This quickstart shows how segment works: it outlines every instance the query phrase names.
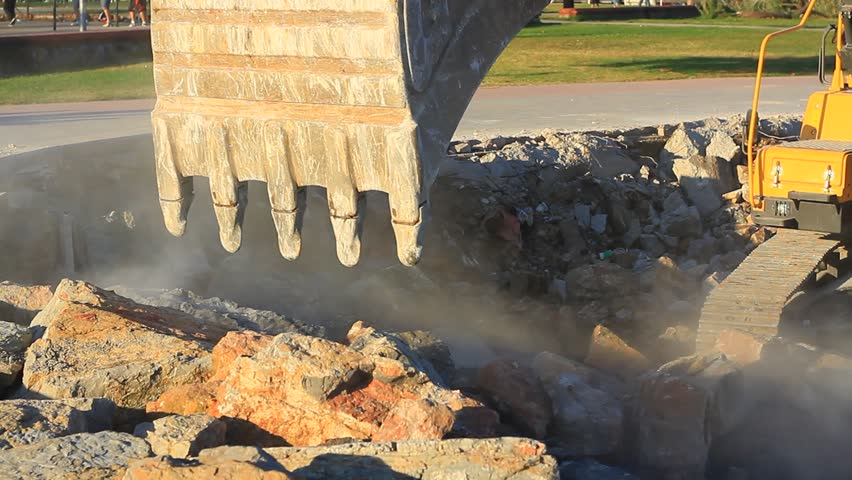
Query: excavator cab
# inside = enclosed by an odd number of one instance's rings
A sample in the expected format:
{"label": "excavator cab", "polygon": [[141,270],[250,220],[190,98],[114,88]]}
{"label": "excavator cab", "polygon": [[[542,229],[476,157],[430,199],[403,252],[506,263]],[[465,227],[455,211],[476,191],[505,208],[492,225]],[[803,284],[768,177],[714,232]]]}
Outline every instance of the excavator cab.
{"label": "excavator cab", "polygon": [[[852,37],[852,0],[842,0],[837,24],[826,29],[820,54],[820,79],[828,88],[810,95],[798,140],[764,147],[754,154],[757,121],[749,127],[749,179],[753,221],[760,225],[842,234],[852,233],[852,145]],[[825,79],[825,42],[831,36],[834,41],[834,71],[830,82]],[[758,75],[759,83],[765,49],[762,47]],[[752,112],[756,112],[759,87],[758,83]]]}

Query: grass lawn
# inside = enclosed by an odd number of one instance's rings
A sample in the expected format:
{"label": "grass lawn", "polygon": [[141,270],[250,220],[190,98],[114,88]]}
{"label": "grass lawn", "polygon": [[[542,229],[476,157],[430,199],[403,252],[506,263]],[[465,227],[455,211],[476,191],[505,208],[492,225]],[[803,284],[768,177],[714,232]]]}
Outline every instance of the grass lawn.
{"label": "grass lawn", "polygon": [[[656,27],[633,25],[612,25],[594,22],[576,22],[567,24],[542,26],[526,28],[510,45],[486,78],[485,85],[508,85],[577,82],[608,82],[754,75],[760,42],[767,32],[761,30],[688,27]],[[807,30],[793,33],[776,39],[771,43],[766,68],[769,75],[815,74],[821,30]]]}
{"label": "grass lawn", "polygon": [[102,100],[148,98],[154,97],[152,63],[142,63],[134,65],[102,68],[70,72],[54,73],[6,78],[0,78],[0,89],[3,93],[0,103],[7,104],[18,104],[91,101]]}
{"label": "grass lawn", "polygon": [[[574,22],[566,24],[527,27],[509,46],[485,80],[485,86],[576,82],[606,82],[753,75],[760,42],[766,32],[761,30],[704,28],[692,26],[678,27],[654,27],[635,25],[616,25],[594,22]],[[7,78],[0,78],[0,103],[11,104],[83,101],[154,97],[151,63],[137,65],[104,68],[81,71]],[[774,75],[815,74],[821,30],[806,30],[776,39],[770,47],[771,56],[767,64],[767,72]]]}

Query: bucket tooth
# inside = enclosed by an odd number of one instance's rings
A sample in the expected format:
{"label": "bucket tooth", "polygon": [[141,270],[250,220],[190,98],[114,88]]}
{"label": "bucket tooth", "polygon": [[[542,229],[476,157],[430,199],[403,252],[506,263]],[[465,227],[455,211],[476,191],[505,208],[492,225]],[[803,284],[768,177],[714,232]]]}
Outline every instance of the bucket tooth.
{"label": "bucket tooth", "polygon": [[272,210],[272,215],[277,233],[279,250],[282,256],[288,260],[295,260],[299,257],[301,250],[301,231],[306,202],[306,195],[304,189],[298,189],[296,196],[296,207],[292,210]]}
{"label": "bucket tooth", "polygon": [[231,147],[228,142],[228,132],[224,126],[218,126],[210,137],[207,164],[210,169],[209,176],[211,193],[218,224],[221,244],[229,253],[236,253],[239,249],[241,244],[242,226],[248,193],[248,182],[239,182],[233,172],[231,164]]}
{"label": "bucket tooth", "polygon": [[[358,212],[362,212],[366,209],[360,207],[356,207],[356,213],[351,216],[339,216],[333,215],[330,217],[336,240],[336,248],[338,259],[344,266],[351,267],[356,266],[360,258],[361,248],[361,234],[363,222],[363,214]],[[362,199],[357,203],[363,205],[364,200]]]}
{"label": "bucket tooth", "polygon": [[336,240],[336,248],[338,259],[344,265],[350,268],[358,264],[361,251],[361,231],[363,216],[358,214],[365,209],[359,209],[360,198],[354,185],[350,167],[351,156],[346,133],[341,129],[329,127],[324,130],[322,139],[327,170],[327,197],[331,222]]}
{"label": "bucket tooth", "polygon": [[300,254],[301,248],[301,230],[306,202],[305,190],[296,184],[291,163],[292,155],[290,140],[285,129],[280,122],[268,122],[264,129],[265,150],[264,155],[267,186],[273,220],[277,231],[279,251],[286,260],[296,260]]}
{"label": "bucket tooth", "polygon": [[416,265],[422,252],[421,239],[429,207],[429,193],[452,137],[479,84],[508,43],[551,0],[359,0],[342,9],[332,0],[240,1],[228,3],[220,0],[152,0],[153,15],[158,18],[151,31],[157,101],[153,117],[161,203],[167,229],[177,236],[184,232],[194,176],[209,176],[222,245],[230,252],[239,250],[248,181],[266,182],[281,255],[289,260],[299,257],[305,186],[326,188],[338,259],[347,266],[359,262],[364,211],[361,198],[368,190],[388,193],[398,258],[404,265]]}
{"label": "bucket tooth", "polygon": [[155,117],[153,123],[153,130],[155,143],[156,172],[160,204],[166,228],[170,234],[179,237],[185,234],[188,212],[194,196],[192,177],[184,177],[177,169],[175,162],[175,155],[174,142],[165,119]]}

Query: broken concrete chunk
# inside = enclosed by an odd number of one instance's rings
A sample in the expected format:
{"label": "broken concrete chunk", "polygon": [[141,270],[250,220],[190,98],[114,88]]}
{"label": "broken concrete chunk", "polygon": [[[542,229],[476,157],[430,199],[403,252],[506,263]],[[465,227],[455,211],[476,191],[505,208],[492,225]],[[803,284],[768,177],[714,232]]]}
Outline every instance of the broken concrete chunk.
{"label": "broken concrete chunk", "polygon": [[163,455],[183,459],[197,456],[201,450],[220,446],[225,443],[226,429],[225,423],[209,415],[200,414],[186,416],[176,415],[160,418],[149,424],[142,424],[138,426],[135,435],[145,439],[151,446],[154,455]]}
{"label": "broken concrete chunk", "polygon": [[80,433],[7,450],[0,451],[0,478],[9,479],[60,479],[113,480],[121,475],[130,460],[148,457],[152,454],[149,445],[143,440],[126,433],[108,432]]}
{"label": "broken concrete chunk", "polygon": [[14,383],[23,369],[26,350],[32,342],[33,335],[29,329],[25,327],[15,323],[0,321],[0,389],[8,387]]}
{"label": "broken concrete chunk", "polygon": [[624,174],[633,174],[639,171],[639,165],[631,159],[629,155],[624,149],[610,147],[597,150],[592,156],[590,167],[590,172],[593,176],[603,178],[612,178]]}
{"label": "broken concrete chunk", "polygon": [[486,365],[479,370],[477,377],[477,386],[484,392],[504,418],[509,421],[529,435],[535,438],[544,438],[553,415],[551,401],[534,371],[508,360],[497,360]]}
{"label": "broken concrete chunk", "polygon": [[569,297],[580,300],[585,299],[608,299],[612,293],[617,291],[620,295],[625,296],[638,292],[638,286],[632,271],[621,267],[614,263],[606,262],[598,262],[574,269],[568,272],[565,277]]}
{"label": "broken concrete chunk", "polygon": [[658,172],[664,179],[674,179],[673,168],[675,160],[687,158],[706,153],[707,140],[698,132],[684,127],[684,125],[680,125],[672,134],[661,151],[659,157],[659,163]]}
{"label": "broken concrete chunk", "polygon": [[720,131],[714,131],[711,135],[709,143],[706,149],[706,156],[720,158],[728,162],[732,162],[741,152],[740,148],[727,133]]}
{"label": "broken concrete chunk", "polygon": [[613,454],[619,449],[622,439],[622,405],[613,395],[590,385],[577,374],[563,373],[543,383],[553,403],[553,418],[551,430],[555,438],[555,442],[567,453],[574,456],[591,456]]}
{"label": "broken concrete chunk", "polygon": [[643,475],[656,478],[703,478],[711,441],[731,429],[741,414],[744,391],[743,375],[737,366],[721,354],[699,355],[679,359],[662,366],[657,371],[646,374],[641,378],[636,421],[638,436],[635,443],[638,449],[638,462]]}
{"label": "broken concrete chunk", "polygon": [[694,155],[685,159],[676,159],[673,164],[673,172],[690,201],[698,208],[700,213],[704,216],[711,214],[722,205],[721,194],[737,189],[737,184],[734,178],[731,165],[718,157],[707,157],[699,155]]}
{"label": "broken concrete chunk", "polygon": [[588,353],[584,362],[588,365],[624,379],[630,379],[642,373],[651,367],[651,363],[642,353],[630,346],[616,334],[603,325],[597,325],[593,331]]}

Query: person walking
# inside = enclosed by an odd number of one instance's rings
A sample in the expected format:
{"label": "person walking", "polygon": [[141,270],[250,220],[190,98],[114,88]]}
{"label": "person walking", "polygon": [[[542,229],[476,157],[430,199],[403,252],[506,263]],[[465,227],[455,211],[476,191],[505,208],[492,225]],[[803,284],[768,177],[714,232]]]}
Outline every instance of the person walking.
{"label": "person walking", "polygon": [[102,13],[101,15],[105,17],[105,22],[101,27],[107,28],[111,26],[111,21],[110,8],[111,0],[100,0],[100,5],[102,9]]}
{"label": "person walking", "polygon": [[20,21],[16,14],[16,0],[4,0],[3,9],[7,19],[9,20],[8,26],[11,27]]}
{"label": "person walking", "polygon": [[137,9],[143,26],[148,26],[147,16],[146,12],[147,6],[147,0],[130,0],[129,12],[130,22],[129,27],[133,27],[137,26],[135,18],[135,14]]}

